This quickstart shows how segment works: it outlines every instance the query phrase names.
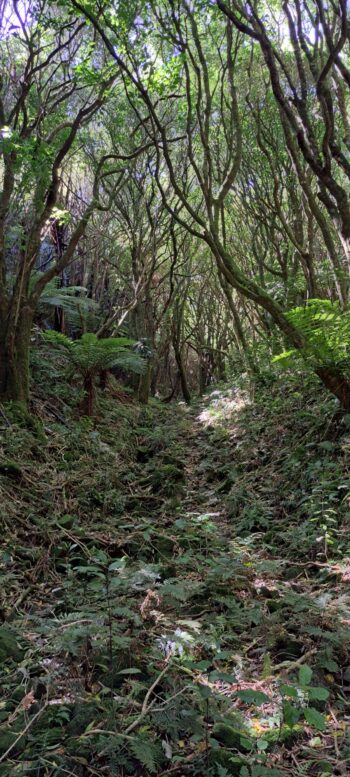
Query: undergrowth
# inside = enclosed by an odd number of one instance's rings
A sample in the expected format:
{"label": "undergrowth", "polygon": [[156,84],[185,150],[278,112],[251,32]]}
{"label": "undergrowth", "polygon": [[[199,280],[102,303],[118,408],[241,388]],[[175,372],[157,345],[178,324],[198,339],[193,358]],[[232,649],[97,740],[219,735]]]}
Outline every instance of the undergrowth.
{"label": "undergrowth", "polygon": [[17,422],[10,406],[2,408],[0,478],[3,539],[1,552],[3,625],[0,630],[1,685],[0,720],[0,775],[32,775],[36,777],[170,774],[247,777],[346,774],[350,763],[349,712],[349,559],[350,417],[340,418],[334,403],[311,378],[303,386],[297,376],[284,375],[256,388],[254,400],[237,388],[220,387],[195,408],[156,402],[143,409],[112,379],[107,392],[100,392],[98,419],[77,418],[79,387],[61,380],[57,364],[48,365],[36,352],[33,368],[39,382],[32,402],[45,436]]}

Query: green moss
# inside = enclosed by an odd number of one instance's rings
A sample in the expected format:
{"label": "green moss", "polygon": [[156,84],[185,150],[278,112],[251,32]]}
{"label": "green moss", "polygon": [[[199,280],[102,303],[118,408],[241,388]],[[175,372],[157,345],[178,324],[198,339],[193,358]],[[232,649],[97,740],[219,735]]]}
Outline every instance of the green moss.
{"label": "green moss", "polygon": [[14,661],[18,662],[22,660],[24,653],[23,649],[18,646],[16,634],[5,627],[3,625],[0,629],[0,662],[5,661],[11,659]]}
{"label": "green moss", "polygon": [[218,723],[214,725],[212,734],[214,738],[227,747],[248,752],[253,749],[254,745],[253,740],[251,740],[245,731],[237,729],[225,723]]}
{"label": "green moss", "polygon": [[210,763],[213,765],[219,765],[227,770],[229,774],[235,777],[239,777],[242,767],[248,764],[248,761],[243,757],[237,755],[224,748],[220,747],[211,749],[209,757]]}
{"label": "green moss", "polygon": [[57,522],[60,527],[67,529],[71,529],[73,526],[75,520],[75,516],[74,516],[67,514],[58,518]]}
{"label": "green moss", "polygon": [[292,729],[288,726],[282,726],[280,730],[280,728],[275,728],[270,730],[266,732],[259,737],[267,741],[270,745],[274,745],[275,743],[292,744],[300,735],[304,733],[304,728],[300,725],[295,725]]}
{"label": "green moss", "polygon": [[17,481],[21,480],[22,474],[22,470],[20,466],[15,462],[11,460],[4,460],[0,462],[0,474],[11,478]]}
{"label": "green moss", "polygon": [[47,440],[44,431],[43,425],[40,419],[29,413],[24,402],[18,401],[13,401],[5,403],[6,415],[13,423],[18,425],[21,428],[25,428],[31,431],[40,444],[46,444]]}

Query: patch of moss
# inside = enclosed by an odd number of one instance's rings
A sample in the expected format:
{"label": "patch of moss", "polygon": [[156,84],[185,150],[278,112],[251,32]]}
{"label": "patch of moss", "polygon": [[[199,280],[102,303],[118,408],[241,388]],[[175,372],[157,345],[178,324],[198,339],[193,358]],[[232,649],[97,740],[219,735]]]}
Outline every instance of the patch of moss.
{"label": "patch of moss", "polygon": [[15,462],[11,460],[4,460],[0,462],[0,474],[11,478],[14,480],[19,481],[22,476],[22,470],[20,466]]}
{"label": "patch of moss", "polygon": [[230,748],[234,748],[241,751],[248,752],[252,750],[254,746],[254,742],[245,731],[237,729],[225,723],[216,723],[213,728],[212,736],[225,746]]}
{"label": "patch of moss", "polygon": [[11,659],[16,662],[18,662],[22,660],[24,653],[23,649],[18,645],[17,638],[14,632],[10,631],[7,627],[2,626],[0,629],[0,662],[5,661]]}

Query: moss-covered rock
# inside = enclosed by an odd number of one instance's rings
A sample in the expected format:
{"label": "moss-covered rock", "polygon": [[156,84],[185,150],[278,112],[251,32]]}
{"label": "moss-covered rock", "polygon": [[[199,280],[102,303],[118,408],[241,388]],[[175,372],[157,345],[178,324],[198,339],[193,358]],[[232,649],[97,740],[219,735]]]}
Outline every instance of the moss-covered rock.
{"label": "moss-covered rock", "polygon": [[304,733],[304,729],[302,725],[296,725],[291,728],[288,726],[284,726],[272,729],[259,736],[269,743],[270,747],[278,743],[278,744],[282,743],[288,745],[293,743],[300,735]]}
{"label": "moss-covered rock", "polygon": [[213,728],[212,736],[225,746],[231,748],[245,752],[248,752],[252,750],[254,746],[254,742],[244,730],[237,729],[225,723],[216,723]]}

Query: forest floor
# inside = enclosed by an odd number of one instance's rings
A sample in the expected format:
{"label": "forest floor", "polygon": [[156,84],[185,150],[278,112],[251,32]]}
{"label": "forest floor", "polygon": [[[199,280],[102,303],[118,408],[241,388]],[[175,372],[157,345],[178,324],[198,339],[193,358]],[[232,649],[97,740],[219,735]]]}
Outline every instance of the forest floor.
{"label": "forest floor", "polygon": [[51,399],[37,391],[33,408],[42,421],[44,433],[22,427],[6,407],[1,430],[0,484],[3,537],[1,553],[3,625],[0,629],[1,688],[0,715],[0,775],[64,776],[189,775],[256,777],[347,775],[350,770],[350,539],[349,532],[350,454],[349,415],[340,419],[333,402],[312,380],[301,387],[297,377],[282,377],[260,387],[253,399],[241,388],[219,387],[194,406],[152,404],[146,408],[137,407],[129,393],[113,385],[106,397],[100,396],[98,423],[76,417],[71,386],[57,386]]}

